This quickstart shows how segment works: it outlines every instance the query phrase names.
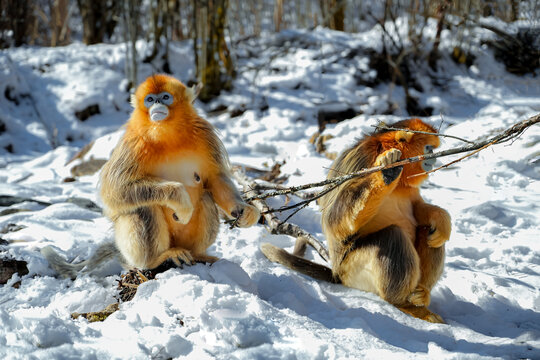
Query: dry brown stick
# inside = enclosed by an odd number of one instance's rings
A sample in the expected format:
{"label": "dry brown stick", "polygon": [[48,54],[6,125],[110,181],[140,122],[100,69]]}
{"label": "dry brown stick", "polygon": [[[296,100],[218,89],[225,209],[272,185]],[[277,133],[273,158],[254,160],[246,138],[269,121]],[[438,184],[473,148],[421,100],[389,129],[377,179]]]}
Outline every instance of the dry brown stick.
{"label": "dry brown stick", "polygon": [[[272,183],[265,180],[255,179],[258,182],[253,182],[253,186],[252,190],[258,193],[265,191],[283,191],[281,190],[289,191],[290,187],[279,184]],[[295,196],[306,200],[314,197],[319,193],[316,191],[312,192],[308,192],[296,193]],[[239,167],[242,171],[246,168],[242,167]],[[241,194],[245,195],[244,193]]]}
{"label": "dry brown stick", "polygon": [[484,146],[461,157],[448,163],[438,167],[429,171],[424,172],[412,175],[411,175],[407,178],[411,178],[423,175],[426,175],[439,170],[450,166],[455,163],[462,161],[464,159],[474,155],[484,149],[492,145],[494,143],[489,143]]}
{"label": "dry brown stick", "polygon": [[444,134],[440,133],[434,133],[409,129],[399,128],[390,127],[379,124],[371,126],[377,129],[393,131],[404,131],[412,133],[424,134],[429,135],[435,135],[441,137],[446,137],[455,139],[468,143],[472,144],[475,142],[466,139],[451,135]]}
{"label": "dry brown stick", "polygon": [[[343,183],[341,181],[336,183],[330,184],[330,186],[326,188],[321,191],[315,196],[292,205],[286,206],[279,208],[279,212],[293,209],[298,207],[298,211],[306,207],[310,203],[318,199],[323,196],[332,191]],[[271,213],[276,212],[277,209],[270,209],[265,213]],[[287,217],[285,221],[286,221],[295,214],[296,214],[297,210],[294,213]]]}
{"label": "dry brown stick", "polygon": [[[251,196],[246,200],[253,203],[261,212],[269,225],[271,232],[293,236],[297,238],[295,246],[294,254],[302,256],[306,243],[315,248],[322,258],[329,262],[328,252],[324,245],[311,235],[296,225],[280,221],[273,213],[280,212],[298,207],[299,209],[289,216],[286,220],[313,201],[336,188],[348,180],[375,172],[427,159],[451,155],[471,151],[469,154],[431,171],[435,171],[467,158],[492,145],[502,143],[517,138],[529,127],[540,122],[540,113],[528,119],[515,124],[504,131],[486,140],[478,141],[463,147],[455,148],[431,154],[427,154],[407,159],[385,166],[380,166],[362,170],[358,172],[314,183],[283,189],[270,193],[259,195],[252,189],[257,187],[255,182],[251,181],[242,173],[238,169],[234,171],[234,175],[238,182],[244,186],[246,196]],[[270,209],[263,199],[274,196],[284,195],[306,189],[325,185],[331,185],[314,197],[296,204],[276,209]]]}
{"label": "dry brown stick", "polygon": [[[307,243],[315,249],[325,261],[329,262],[329,255],[324,245],[312,235],[301,228],[297,225],[281,221],[277,217],[277,216],[269,212],[268,206],[264,200],[260,199],[255,199],[250,201],[261,211],[272,234],[279,234],[288,235],[297,238],[297,240],[294,253],[299,255],[299,248],[301,248]],[[255,187],[255,183],[239,170],[234,170],[233,173],[234,178],[241,184],[248,195],[253,197],[257,193],[252,189]]]}
{"label": "dry brown stick", "polygon": [[[525,120],[519,122],[502,132],[492,137],[485,140],[478,140],[470,144],[434,153],[421,155],[403,160],[384,166],[379,166],[361,170],[357,172],[336,177],[313,183],[303,185],[295,186],[288,188],[249,197],[246,201],[250,201],[294,193],[303,190],[332,184],[336,184],[336,187],[351,179],[364,176],[383,170],[412,163],[429,159],[447,156],[486,148],[494,144],[498,144],[508,141],[517,137],[529,127],[540,122],[540,113]],[[283,209],[270,209],[274,212],[287,210],[295,207],[304,205],[304,201],[293,206],[290,206]]]}

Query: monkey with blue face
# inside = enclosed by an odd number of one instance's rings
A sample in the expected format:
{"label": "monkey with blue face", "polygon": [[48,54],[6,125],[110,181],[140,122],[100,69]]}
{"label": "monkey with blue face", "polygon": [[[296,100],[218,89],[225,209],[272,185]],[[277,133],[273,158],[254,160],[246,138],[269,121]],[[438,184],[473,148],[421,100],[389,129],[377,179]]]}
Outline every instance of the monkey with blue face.
{"label": "monkey with blue face", "polygon": [[[332,268],[314,263],[269,244],[262,244],[262,251],[271,260],[315,278],[337,283],[377,294],[406,313],[430,322],[443,322],[442,318],[428,309],[431,290],[442,274],[444,263],[444,243],[449,239],[451,230],[450,216],[443,208],[425,202],[420,194],[420,185],[429,176],[424,172],[432,169],[434,158],[384,170],[363,177],[352,179],[322,197],[318,202],[322,212],[322,228],[328,244]],[[343,152],[332,165],[327,178],[357,172],[366,168],[394,163],[400,160],[432,152],[440,143],[434,128],[418,119],[409,119],[390,125],[398,130],[381,130],[360,140],[357,144]],[[425,133],[414,133],[407,130],[421,131]]]}
{"label": "monkey with blue face", "polygon": [[192,105],[194,98],[193,91],[171,76],[155,75],[150,77],[138,87],[132,99],[134,110],[127,124],[125,133],[101,172],[100,183],[101,197],[105,206],[105,213],[114,223],[115,243],[103,245],[91,259],[78,264],[67,264],[49,246],[41,251],[56,270],[64,276],[74,278],[82,268],[92,271],[97,265],[112,257],[118,257],[125,268],[153,269],[170,258],[175,264],[201,262],[215,262],[218,258],[206,254],[206,249],[214,243],[219,229],[220,214],[226,218],[235,220],[235,224],[241,227],[249,227],[258,221],[260,214],[257,208],[244,202],[232,181],[227,153],[211,124],[198,115]]}

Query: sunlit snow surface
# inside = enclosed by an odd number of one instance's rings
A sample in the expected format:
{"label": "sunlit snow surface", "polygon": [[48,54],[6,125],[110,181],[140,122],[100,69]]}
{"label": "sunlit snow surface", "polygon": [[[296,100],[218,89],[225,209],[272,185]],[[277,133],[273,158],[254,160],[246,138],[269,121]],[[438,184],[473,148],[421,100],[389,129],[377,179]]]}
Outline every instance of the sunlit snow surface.
{"label": "sunlit snow surface", "polygon": [[[9,224],[25,225],[25,229],[0,235],[10,245],[0,245],[1,258],[8,255],[28,262],[29,275],[14,277],[0,289],[0,358],[144,359],[153,358],[289,359],[438,358],[456,359],[483,358],[540,358],[540,126],[533,126],[513,142],[495,146],[431,176],[422,189],[425,200],[446,208],[452,216],[453,233],[447,245],[446,271],[432,293],[432,309],[447,321],[447,325],[430,324],[407,316],[373,294],[313,280],[267,261],[258,248],[265,241],[291,250],[295,239],[270,233],[260,225],[247,229],[230,229],[224,225],[209,253],[223,259],[216,263],[169,270],[141,286],[132,301],[120,304],[120,310],[100,324],[71,319],[70,313],[97,311],[116,301],[119,264],[111,263],[96,277],[82,276],[74,281],[57,279],[38,249],[51,244],[70,261],[86,260],[102,242],[112,240],[111,223],[100,214],[65,201],[75,196],[101,203],[96,194],[98,175],[80,177],[76,182],[63,182],[73,164],[64,165],[84,144],[99,138],[86,158],[104,158],[110,153],[131,110],[123,79],[123,45],[97,45],[88,47],[76,44],[61,48],[26,48],[5,50],[0,53],[0,90],[4,95],[7,87],[19,104],[0,95],[0,118],[7,128],[0,136],[0,193],[49,202],[51,207],[28,201],[9,207],[29,210],[0,217],[0,229]],[[348,34],[319,29],[312,32],[287,31],[267,39],[247,41],[237,47],[238,76],[233,90],[207,105],[196,103],[199,112],[217,127],[233,163],[265,168],[286,160],[281,169],[289,178],[285,186],[323,180],[331,161],[316,152],[308,140],[318,130],[317,113],[320,109],[336,111],[351,108],[364,114],[336,125],[328,125],[324,133],[335,135],[326,150],[339,153],[379,121],[392,122],[406,117],[377,115],[385,109],[389,86],[369,88],[357,84],[354,76],[374,77],[363,55],[347,58],[347,52],[358,47],[379,47],[380,34],[374,30],[360,34]],[[507,73],[486,48],[479,47],[473,67],[458,66],[444,56],[440,61],[440,72],[434,75],[442,85],[434,87],[426,74],[418,76],[426,91],[416,94],[422,104],[433,106],[435,115],[426,119],[446,133],[469,139],[491,135],[540,111],[540,80],[532,76],[517,77]],[[193,76],[191,43],[172,44],[171,66],[177,77],[186,82]],[[318,207],[313,204],[290,219],[322,240]],[[101,112],[81,123],[73,113],[96,103]],[[205,113],[221,104],[231,109],[248,109],[239,116],[231,117],[228,113]],[[404,108],[402,88],[393,88],[393,100]],[[462,145],[458,140],[444,139],[442,149]],[[447,52],[455,45],[445,37],[441,48]],[[140,80],[153,72],[149,65],[143,65]],[[308,250],[307,258],[324,263],[313,250]],[[1,149],[11,143],[14,154]],[[274,199],[270,204],[278,206],[285,199]],[[457,157],[439,158],[441,164]],[[10,286],[21,279],[20,289]],[[51,140],[60,146],[51,151]]]}

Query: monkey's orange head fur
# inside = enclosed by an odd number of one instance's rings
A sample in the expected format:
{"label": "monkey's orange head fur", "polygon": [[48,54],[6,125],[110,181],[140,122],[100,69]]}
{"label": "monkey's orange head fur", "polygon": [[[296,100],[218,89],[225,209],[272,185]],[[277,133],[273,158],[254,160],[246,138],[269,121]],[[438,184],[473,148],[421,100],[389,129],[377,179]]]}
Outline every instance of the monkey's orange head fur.
{"label": "monkey's orange head fur", "polygon": [[[432,150],[440,145],[440,141],[438,136],[408,132],[407,129],[418,131],[433,133],[438,133],[431,125],[425,123],[419,119],[413,119],[403,120],[390,125],[390,127],[404,129],[395,131],[382,130],[375,134],[379,141],[384,151],[394,148],[399,149],[402,154],[401,159],[404,159],[421,155],[432,152]],[[431,169],[431,167],[434,163],[434,159],[404,165],[402,175],[400,181],[400,185],[405,186],[418,187],[427,178],[427,174],[411,177],[413,175],[419,174]]]}
{"label": "monkey's orange head fur", "polygon": [[189,88],[173,77],[168,75],[159,74],[151,76],[139,85],[131,100],[134,110],[127,125],[126,132],[124,139],[129,143],[136,144],[135,154],[140,157],[139,161],[155,162],[183,149],[194,148],[197,138],[194,134],[197,124],[201,121],[192,105],[195,96],[193,90]]}
{"label": "monkey's orange head fur", "polygon": [[194,99],[194,95],[192,89],[186,87],[182,82],[171,76],[163,74],[156,74],[149,77],[142,83],[138,87],[132,99],[132,104],[135,109],[148,114],[148,108],[146,107],[144,101],[147,94],[159,94],[165,92],[170,93],[173,97],[173,102],[168,106],[170,112],[168,118],[177,118],[177,112],[181,111],[189,113],[192,111],[192,103]]}

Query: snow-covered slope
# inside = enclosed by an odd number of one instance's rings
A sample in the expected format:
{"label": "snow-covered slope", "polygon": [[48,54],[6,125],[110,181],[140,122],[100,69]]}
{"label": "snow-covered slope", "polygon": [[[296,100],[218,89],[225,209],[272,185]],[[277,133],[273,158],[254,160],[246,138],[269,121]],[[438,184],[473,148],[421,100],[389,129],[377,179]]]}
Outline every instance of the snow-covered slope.
{"label": "snow-covered slope", "polygon": [[[68,358],[85,359],[136,358],[306,359],[413,358],[540,358],[540,126],[533,126],[512,143],[492,147],[445,170],[434,173],[423,188],[424,199],[447,209],[452,216],[453,234],[447,245],[446,271],[433,292],[431,308],[447,321],[447,325],[430,324],[407,316],[373,294],[310,279],[267,261],[258,248],[265,241],[291,250],[295,239],[270,233],[260,225],[247,229],[231,229],[223,224],[215,245],[208,252],[223,259],[211,266],[200,265],[169,270],[139,287],[136,297],[103,322],[93,323],[69,318],[72,312],[98,311],[115,301],[119,264],[111,263],[96,277],[82,276],[74,281],[56,278],[38,249],[51,244],[70,261],[86,260],[99,244],[112,239],[110,222],[98,212],[74,204],[72,198],[86,198],[99,204],[96,191],[98,175],[82,176],[74,182],[64,182],[75,162],[65,165],[86,143],[99,138],[85,158],[107,158],[130,111],[123,75],[123,45],[72,45],[62,48],[25,48],[4,50],[0,55],[0,120],[5,128],[0,134],[0,195],[12,195],[44,202],[27,201],[0,209],[0,229],[5,229],[0,255],[28,261],[29,275],[15,276],[0,288],[0,356],[7,358]],[[366,87],[357,83],[358,76],[368,79],[374,76],[365,56],[344,56],[357,48],[378,47],[376,30],[359,34],[345,34],[317,28],[314,32],[288,31],[264,39],[244,41],[237,49],[238,75],[233,91],[206,105],[197,104],[199,111],[217,127],[234,164],[266,168],[283,161],[282,174],[289,175],[286,186],[322,180],[332,161],[316,152],[309,139],[318,129],[318,112],[352,109],[362,115],[326,128],[324,132],[335,137],[327,142],[327,152],[340,152],[379,121],[392,122],[406,116],[398,109],[395,115],[379,115],[387,109],[388,86]],[[470,139],[491,134],[540,111],[540,82],[537,77],[508,75],[487,49],[478,47],[474,66],[467,68],[442,57],[436,79],[445,84],[437,86],[427,77],[419,79],[426,91],[416,94],[422,104],[433,106],[435,115],[427,119],[443,132]],[[190,44],[182,42],[171,47],[171,66],[180,79],[187,82],[193,74]],[[311,205],[290,219],[322,240],[320,216],[316,205]],[[81,122],[74,113],[98,104],[100,112]],[[403,92],[399,87],[393,89],[393,100],[404,109]],[[457,146],[459,140],[444,139],[443,148]],[[323,262],[313,250],[307,250],[309,259]],[[141,80],[153,70],[145,65],[141,71]],[[6,231],[9,224],[25,226],[17,231]],[[442,49],[451,48],[451,41],[445,41]]]}

